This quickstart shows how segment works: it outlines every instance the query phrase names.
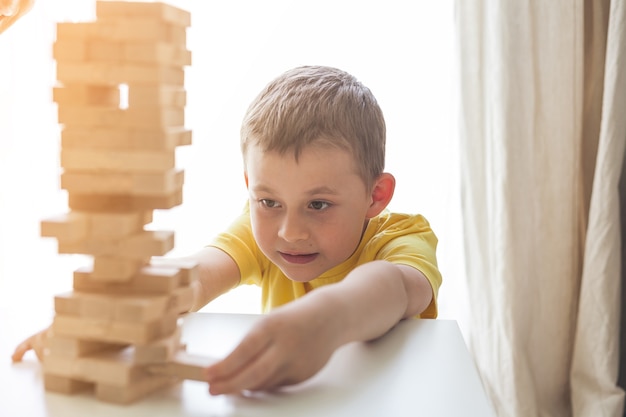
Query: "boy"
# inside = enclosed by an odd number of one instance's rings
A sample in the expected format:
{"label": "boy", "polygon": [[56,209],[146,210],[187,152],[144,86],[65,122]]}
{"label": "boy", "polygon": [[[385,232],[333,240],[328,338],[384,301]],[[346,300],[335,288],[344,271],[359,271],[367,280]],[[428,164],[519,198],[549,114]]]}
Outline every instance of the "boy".
{"label": "boy", "polygon": [[[246,390],[265,390],[304,381],[319,371],[337,348],[351,341],[368,341],[382,336],[402,319],[418,316],[436,318],[436,297],[441,281],[435,258],[437,240],[424,217],[389,213],[385,210],[393,195],[396,179],[384,171],[385,127],[383,115],[371,91],[345,71],[327,67],[301,67],[286,72],[267,86],[249,107],[241,128],[241,146],[244,163],[244,176],[250,197],[243,214],[210,245],[191,257],[200,264],[200,279],[196,282],[194,312],[237,285],[254,283],[262,287],[263,310],[268,312],[227,357],[206,369],[205,373],[211,394],[237,393]],[[35,343],[39,334],[26,341],[16,352],[16,360]]]}

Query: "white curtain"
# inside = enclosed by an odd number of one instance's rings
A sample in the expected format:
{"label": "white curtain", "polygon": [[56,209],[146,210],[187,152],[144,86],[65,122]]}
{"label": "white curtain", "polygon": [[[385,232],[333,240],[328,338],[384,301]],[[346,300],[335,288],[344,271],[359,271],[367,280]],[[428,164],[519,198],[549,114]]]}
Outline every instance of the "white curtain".
{"label": "white curtain", "polygon": [[618,185],[626,143],[626,6],[623,1],[596,0],[550,1],[533,0],[509,2],[479,0],[456,2],[461,104],[460,114],[462,193],[465,253],[470,303],[470,347],[498,416],[617,416],[623,413],[623,391],[617,387],[621,252]]}

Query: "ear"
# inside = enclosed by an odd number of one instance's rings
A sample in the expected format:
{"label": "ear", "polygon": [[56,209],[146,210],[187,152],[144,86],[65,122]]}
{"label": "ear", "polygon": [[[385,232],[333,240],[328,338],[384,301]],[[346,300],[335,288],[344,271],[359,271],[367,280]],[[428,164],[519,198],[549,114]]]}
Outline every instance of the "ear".
{"label": "ear", "polygon": [[244,170],[244,177],[246,188],[248,188],[248,178],[247,171]]}
{"label": "ear", "polygon": [[366,215],[367,218],[371,218],[376,216],[382,212],[387,207],[393,196],[395,188],[395,179],[391,173],[383,173],[374,182],[371,192],[371,203]]}

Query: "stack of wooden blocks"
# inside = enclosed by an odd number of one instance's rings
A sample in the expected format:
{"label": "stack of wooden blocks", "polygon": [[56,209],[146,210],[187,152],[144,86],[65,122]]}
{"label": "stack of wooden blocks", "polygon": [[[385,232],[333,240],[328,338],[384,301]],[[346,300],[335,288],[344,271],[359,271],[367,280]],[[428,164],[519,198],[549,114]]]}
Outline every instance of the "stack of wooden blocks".
{"label": "stack of wooden blocks", "polygon": [[147,231],[154,209],[168,209],[182,203],[183,171],[175,167],[176,146],[191,144],[191,132],[184,127],[185,90],[184,85],[184,67],[191,64],[191,53],[186,48],[186,28],[190,26],[190,13],[164,3],[97,1],[95,22],[59,23],[53,52],[57,65],[57,84],[53,92],[61,126],[61,188],[68,192],[69,213],[41,221],[41,236],[57,238],[59,254],[91,254],[94,263],[74,272],[73,291],[55,296],[55,315],[44,361],[44,382],[46,390],[70,394],[85,388],[95,388],[96,398],[107,402],[128,403],[182,378],[202,379],[201,370],[210,360],[185,355],[181,342],[180,314],[189,310],[193,302],[192,284],[197,273],[197,265],[180,261],[155,261],[174,248],[174,231]]}

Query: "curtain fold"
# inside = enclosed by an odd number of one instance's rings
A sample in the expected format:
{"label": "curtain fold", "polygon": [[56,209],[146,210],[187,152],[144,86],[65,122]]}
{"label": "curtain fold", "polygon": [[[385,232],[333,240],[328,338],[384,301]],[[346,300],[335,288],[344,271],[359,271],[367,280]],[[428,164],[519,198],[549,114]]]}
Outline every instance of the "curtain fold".
{"label": "curtain fold", "polygon": [[606,32],[606,49],[603,96],[598,148],[591,197],[584,258],[573,363],[571,372],[572,402],[575,416],[617,416],[623,414],[624,392],[617,385],[619,362],[619,337],[622,253],[621,242],[619,186],[626,143],[626,7],[623,1],[612,1],[610,5],[608,25]]}
{"label": "curtain fold", "polygon": [[[626,301],[626,151],[625,149],[622,165],[622,172],[620,182],[620,213],[622,246],[621,255],[621,265],[622,269],[621,274],[621,300],[622,304],[621,309],[620,336],[619,340],[620,350],[619,367],[618,384],[622,389],[626,389],[626,308],[624,308]],[[623,415],[626,416],[626,407]]]}
{"label": "curtain fold", "polygon": [[616,387],[619,310],[620,238],[617,184],[626,135],[622,134],[625,111],[623,79],[626,69],[623,59],[624,41],[623,3],[615,1],[527,2],[482,1],[456,2],[461,106],[460,113],[463,222],[471,318],[469,343],[486,387],[499,416],[588,416],[619,415],[623,406],[623,392]]}

